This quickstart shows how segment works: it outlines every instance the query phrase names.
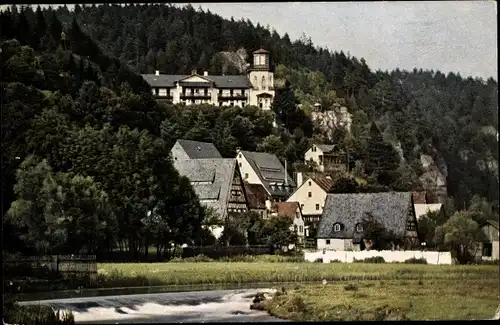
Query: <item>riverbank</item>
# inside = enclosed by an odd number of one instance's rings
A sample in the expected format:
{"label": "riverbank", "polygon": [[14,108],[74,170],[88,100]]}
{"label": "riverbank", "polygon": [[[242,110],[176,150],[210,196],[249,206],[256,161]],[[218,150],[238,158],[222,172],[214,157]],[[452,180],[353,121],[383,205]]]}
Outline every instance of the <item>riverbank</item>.
{"label": "riverbank", "polygon": [[342,321],[365,320],[473,320],[490,319],[497,309],[500,299],[499,293],[500,287],[498,279],[491,279],[473,280],[426,280],[359,281],[354,281],[331,283],[324,285],[302,285],[295,289],[274,295],[272,299],[266,300],[259,304],[259,309],[264,310],[273,316],[293,321]]}
{"label": "riverbank", "polygon": [[98,264],[99,282],[100,288],[131,287],[171,285],[222,284],[296,282],[321,281],[379,280],[464,280],[499,279],[500,273],[498,267],[494,265],[434,265],[412,264],[378,264],[356,263],[284,263],[262,262],[251,263],[241,262],[184,262],[180,263],[156,263],[152,264],[140,263]]}

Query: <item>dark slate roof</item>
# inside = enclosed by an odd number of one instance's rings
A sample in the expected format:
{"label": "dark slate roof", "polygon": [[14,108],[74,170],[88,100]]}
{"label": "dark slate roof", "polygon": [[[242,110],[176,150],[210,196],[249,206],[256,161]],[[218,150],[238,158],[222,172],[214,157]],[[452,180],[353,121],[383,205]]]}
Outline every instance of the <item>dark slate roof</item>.
{"label": "dark slate roof", "polygon": [[[249,80],[246,75],[228,75],[224,76],[218,75],[211,75],[207,76],[199,76],[214,82],[216,88],[249,88],[252,86]],[[142,74],[143,79],[152,87],[175,87],[175,82],[185,79],[192,75],[164,75],[146,74]],[[187,84],[189,82],[182,82]]]}
{"label": "dark slate roof", "polygon": [[244,183],[244,187],[246,192],[249,209],[266,209],[266,200],[270,198],[269,194],[264,187],[260,184],[254,184]]}
{"label": "dark slate roof", "polygon": [[266,54],[270,52],[262,48],[259,49],[253,52],[253,54]]}
{"label": "dark slate roof", "polygon": [[222,158],[221,154],[214,145],[213,143],[195,141],[183,139],[178,139],[177,141],[184,150],[191,160],[192,159],[217,158]]}
{"label": "dark slate roof", "polygon": [[279,186],[272,188],[272,185],[277,184],[279,185],[284,184],[285,178],[285,169],[276,155],[262,152],[240,151],[249,163],[254,171],[256,172],[259,178],[266,189],[272,196],[289,197],[293,192],[296,186],[296,184],[286,171],[286,177],[288,180],[288,185],[292,188],[288,191]]}
{"label": "dark slate roof", "polygon": [[499,230],[499,221],[497,220],[487,220],[483,225],[483,226],[487,224],[491,225],[492,226],[498,230]]}
{"label": "dark slate roof", "polygon": [[178,161],[174,161],[174,165],[180,175],[185,176],[190,180],[194,190],[198,196],[202,205],[209,206],[213,208],[224,219],[227,214],[227,207],[230,196],[231,185],[235,171],[236,159],[230,158],[215,158],[213,159],[199,159]]}
{"label": "dark slate roof", "polygon": [[[317,238],[352,238],[359,237],[355,232],[355,225],[361,222],[368,212],[371,214],[388,230],[393,231],[396,235],[403,236],[405,231],[408,209],[412,207],[411,202],[411,192],[385,192],[381,193],[366,193],[344,194],[328,194],[318,228]],[[334,232],[333,227],[336,222],[342,224],[342,228],[340,232]]]}
{"label": "dark slate roof", "polygon": [[313,144],[325,153],[329,153],[335,150],[339,152],[343,152],[343,150],[342,150],[336,145],[318,144]]}

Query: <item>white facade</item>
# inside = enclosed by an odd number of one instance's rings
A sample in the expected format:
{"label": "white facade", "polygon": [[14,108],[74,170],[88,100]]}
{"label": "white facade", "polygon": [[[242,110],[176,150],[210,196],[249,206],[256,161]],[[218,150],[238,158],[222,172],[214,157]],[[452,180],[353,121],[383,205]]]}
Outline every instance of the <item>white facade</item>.
{"label": "white facade", "polygon": [[274,75],[269,66],[269,53],[262,49],[254,52],[254,56],[252,68],[248,72],[246,76],[239,75],[235,76],[210,76],[207,71],[202,75],[198,75],[194,70],[190,76],[161,75],[159,71],[156,71],[155,75],[142,75],[145,80],[149,83],[152,89],[152,93],[159,99],[164,99],[174,104],[183,104],[187,105],[204,104],[208,104],[218,106],[238,106],[243,107],[247,105],[257,106],[263,110],[270,110],[275,95],[274,86]]}
{"label": "white facade", "polygon": [[319,171],[324,171],[324,166],[321,161],[319,157],[324,155],[324,152],[317,146],[312,144],[311,148],[309,148],[304,155],[304,162],[306,163],[311,161],[315,162],[317,166]]}
{"label": "white facade", "polygon": [[287,202],[299,202],[302,210],[302,215],[320,215],[323,213],[323,209],[327,195],[327,192],[316,183],[312,178],[308,178],[303,184],[299,186],[295,192],[290,196]]}
{"label": "white facade", "polygon": [[244,182],[251,184],[259,184],[265,187],[263,183],[257,174],[243,154],[239,152],[236,157],[237,162],[240,169],[241,175]]}

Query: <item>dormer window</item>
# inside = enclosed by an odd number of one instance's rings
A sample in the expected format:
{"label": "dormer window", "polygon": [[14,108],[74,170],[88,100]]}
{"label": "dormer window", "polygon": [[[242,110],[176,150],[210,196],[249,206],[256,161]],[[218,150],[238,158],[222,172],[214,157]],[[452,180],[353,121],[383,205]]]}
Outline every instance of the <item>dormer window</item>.
{"label": "dormer window", "polygon": [[355,226],[356,232],[363,232],[363,225],[361,223],[357,223],[359,224],[355,224],[357,225]]}
{"label": "dormer window", "polygon": [[335,223],[337,224],[334,224],[333,228],[334,232],[340,232],[342,228],[342,227],[340,223]]}

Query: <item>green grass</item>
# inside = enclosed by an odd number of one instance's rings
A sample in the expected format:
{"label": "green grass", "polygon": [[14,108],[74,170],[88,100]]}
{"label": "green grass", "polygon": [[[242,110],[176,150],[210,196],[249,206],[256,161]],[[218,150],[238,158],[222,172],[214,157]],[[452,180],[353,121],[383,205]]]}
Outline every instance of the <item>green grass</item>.
{"label": "green grass", "polygon": [[341,321],[364,320],[464,320],[491,319],[500,302],[498,278],[492,279],[485,279],[471,280],[404,280],[382,281],[360,281],[345,283],[332,283],[325,285],[302,285],[298,288],[280,295],[275,295],[273,299],[262,302],[260,308],[267,311],[272,315],[285,319],[296,321]]}
{"label": "green grass", "polygon": [[429,265],[407,264],[375,264],[353,263],[287,263],[263,262],[259,261],[254,263],[242,262],[190,262],[168,263],[142,263],[98,264],[98,270],[101,287],[130,287],[164,285],[226,284],[252,283],[263,282],[271,283],[276,282],[301,282],[326,280],[331,281],[362,280],[410,280],[445,279],[466,280],[498,279],[500,274],[497,266],[482,265],[478,266],[466,265]]}

